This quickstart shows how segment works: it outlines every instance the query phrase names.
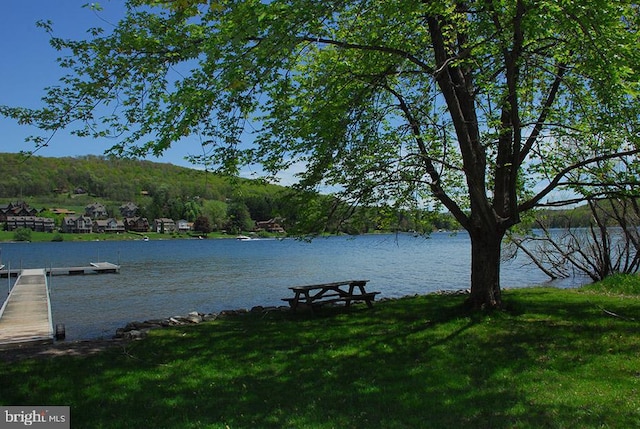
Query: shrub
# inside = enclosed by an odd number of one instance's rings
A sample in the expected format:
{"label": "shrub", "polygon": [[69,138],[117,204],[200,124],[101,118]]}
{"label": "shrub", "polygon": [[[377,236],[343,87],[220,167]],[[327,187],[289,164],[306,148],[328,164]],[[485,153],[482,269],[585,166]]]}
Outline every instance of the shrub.
{"label": "shrub", "polygon": [[31,235],[32,231],[30,228],[26,228],[22,227],[23,228],[17,228],[14,233],[14,240],[17,241],[31,241]]}

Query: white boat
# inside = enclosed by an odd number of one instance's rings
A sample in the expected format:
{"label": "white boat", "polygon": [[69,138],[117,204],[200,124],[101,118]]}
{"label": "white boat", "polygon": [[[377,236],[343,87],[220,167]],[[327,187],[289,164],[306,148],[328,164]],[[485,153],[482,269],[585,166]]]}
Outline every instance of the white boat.
{"label": "white boat", "polygon": [[242,241],[251,240],[251,237],[243,235],[239,235],[235,238],[238,240]]}

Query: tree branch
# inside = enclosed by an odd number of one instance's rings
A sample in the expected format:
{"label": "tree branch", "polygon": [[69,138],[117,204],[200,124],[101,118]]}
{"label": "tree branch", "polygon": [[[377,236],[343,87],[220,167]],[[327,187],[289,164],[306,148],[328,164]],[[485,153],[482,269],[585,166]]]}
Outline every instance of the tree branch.
{"label": "tree branch", "polygon": [[567,66],[564,62],[558,65],[556,76],[545,101],[543,107],[530,135],[527,139],[520,152],[518,163],[522,164],[530,152],[533,146],[537,140],[543,128],[546,119],[555,100],[567,68]]}
{"label": "tree branch", "polygon": [[590,164],[614,158],[620,158],[640,153],[640,149],[634,149],[628,151],[612,153],[599,156],[584,160],[578,163],[569,166],[560,171],[545,188],[536,195],[527,201],[524,202],[518,206],[519,213],[530,209],[536,206],[542,198],[546,196],[555,189],[560,183],[563,177],[572,171]]}
{"label": "tree branch", "polygon": [[[436,72],[434,69],[414,55],[406,51],[399,49],[385,46],[369,45],[358,44],[317,37],[307,36],[301,36],[296,38],[301,41],[309,42],[319,44],[333,45],[345,49],[355,49],[365,51],[372,51],[391,54],[407,59],[418,66],[425,71],[431,74]],[[256,42],[262,39],[253,37],[249,39]]]}
{"label": "tree branch", "polygon": [[385,85],[386,89],[398,99],[401,109],[405,116],[420,150],[420,157],[423,161],[426,169],[432,181],[429,185],[435,197],[445,205],[463,227],[467,226],[469,222],[469,218],[454,200],[451,199],[445,191],[441,184],[441,178],[434,165],[431,158],[428,154],[425,143],[422,137],[419,124],[412,114],[410,109],[402,95],[389,86]]}

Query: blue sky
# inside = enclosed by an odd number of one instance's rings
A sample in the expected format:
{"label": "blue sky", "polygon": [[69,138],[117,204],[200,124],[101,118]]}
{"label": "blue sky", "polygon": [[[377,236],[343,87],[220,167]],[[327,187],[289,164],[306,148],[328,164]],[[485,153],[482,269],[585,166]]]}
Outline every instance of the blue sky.
{"label": "blue sky", "polygon": [[[125,9],[122,0],[101,0],[97,2],[102,7],[102,11],[97,12],[82,6],[91,2],[88,0],[6,0],[0,2],[0,50],[3,60],[0,69],[0,105],[19,106],[34,108],[40,107],[45,87],[55,85],[64,71],[57,66],[56,59],[60,54],[49,45],[49,35],[42,29],[35,26],[38,20],[49,20],[53,22],[54,34],[59,37],[77,39],[85,38],[87,28],[101,26],[106,29],[124,16]],[[88,138],[79,138],[64,132],[57,132],[47,147],[40,149],[36,154],[47,157],[77,156],[91,154],[100,155],[113,144],[113,140],[98,141]],[[15,121],[0,117],[0,152],[14,152],[34,150],[33,143],[23,141],[30,135],[38,134],[38,130],[32,127],[16,125]],[[179,165],[190,166],[183,158],[188,154],[199,154],[200,147],[197,140],[194,138],[173,146],[161,159],[150,157],[151,161],[168,162]]]}

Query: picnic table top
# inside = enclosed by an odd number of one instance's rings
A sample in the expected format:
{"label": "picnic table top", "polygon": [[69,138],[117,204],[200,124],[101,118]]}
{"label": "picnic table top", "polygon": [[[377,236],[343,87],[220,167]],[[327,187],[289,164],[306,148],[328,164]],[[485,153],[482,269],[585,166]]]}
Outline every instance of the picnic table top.
{"label": "picnic table top", "polygon": [[364,285],[370,280],[348,280],[346,281],[333,282],[327,283],[310,285],[289,287],[289,289],[296,291],[301,291],[318,289],[322,289],[324,288],[329,289],[336,288],[340,286],[351,285],[351,284],[358,285]]}

